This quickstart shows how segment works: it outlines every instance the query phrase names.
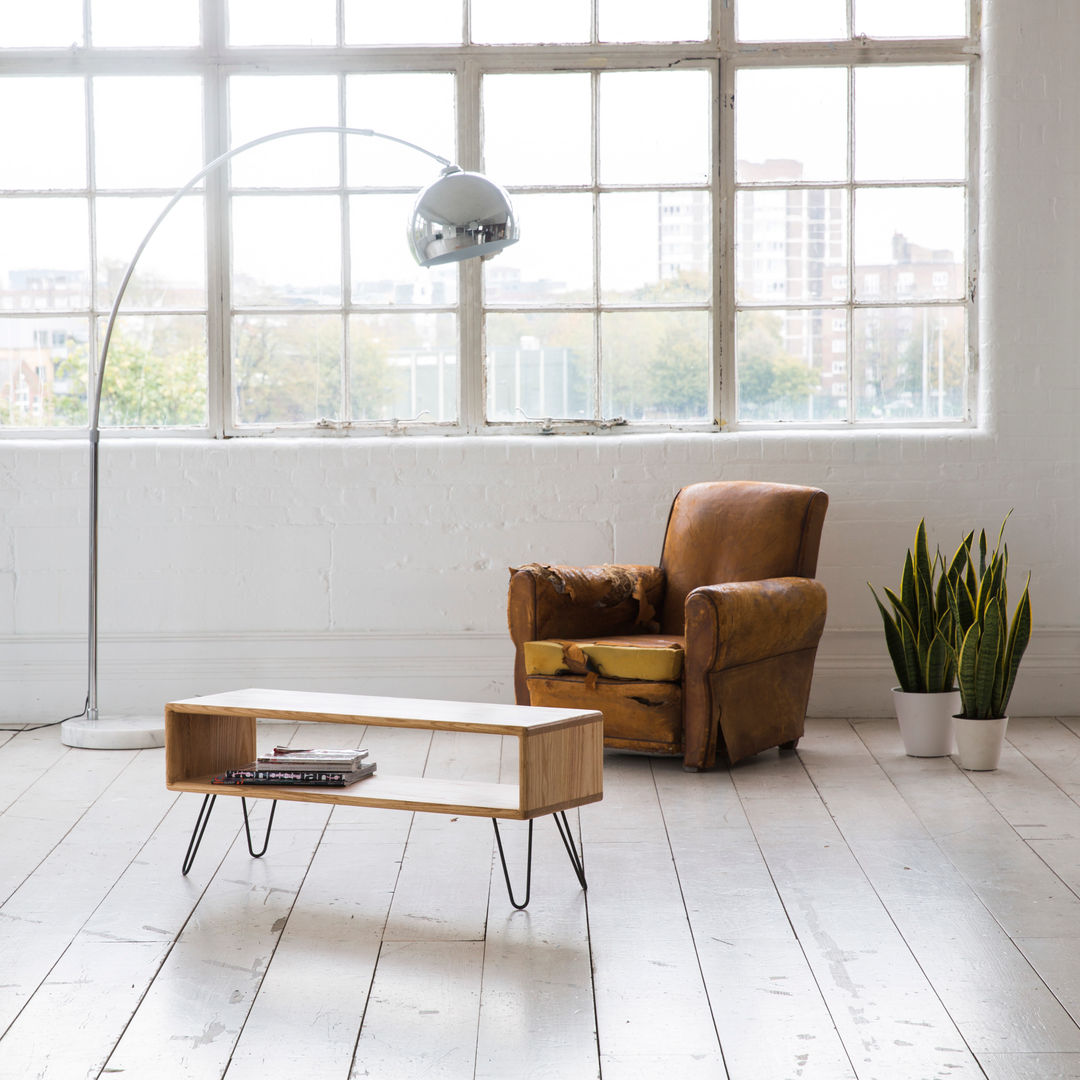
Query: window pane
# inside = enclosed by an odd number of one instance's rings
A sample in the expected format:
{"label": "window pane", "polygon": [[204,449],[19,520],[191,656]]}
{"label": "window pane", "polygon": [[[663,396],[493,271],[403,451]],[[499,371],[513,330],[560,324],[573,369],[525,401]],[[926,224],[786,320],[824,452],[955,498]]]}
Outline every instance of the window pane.
{"label": "window pane", "polygon": [[453,305],[457,299],[458,268],[453,264],[426,269],[418,266],[410,252],[406,238],[406,228],[414,199],[413,195],[361,195],[350,199],[352,297],[353,303],[373,305]]}
{"label": "window pane", "polygon": [[540,419],[593,419],[595,410],[595,371],[592,315],[575,313],[488,314],[485,327],[487,419],[491,421],[524,421]]}
{"label": "window pane", "polygon": [[422,315],[380,314],[350,317],[350,341],[349,352],[352,419],[382,421],[411,419],[426,422],[454,422],[458,417],[458,369],[456,319],[452,314]]}
{"label": "window pane", "polygon": [[520,241],[484,264],[485,300],[489,303],[591,303],[593,298],[593,223],[592,196],[584,194],[554,194],[550,195],[516,195],[513,200],[515,212],[524,224]]}
{"label": "window pane", "polygon": [[843,348],[834,353],[834,342],[844,342],[846,312],[842,309],[819,308],[811,310],[761,311],[745,310],[738,313],[736,325],[736,354],[738,389],[737,416],[742,421],[838,421],[847,419],[847,376],[833,371],[833,359],[843,357]]}
{"label": "window pane", "polygon": [[[230,146],[236,147],[261,136],[288,129],[315,126],[338,126],[337,81],[331,76],[234,76],[229,80]],[[337,135],[320,133],[285,137],[238,154],[230,163],[231,183],[236,187],[335,186],[339,183],[339,139]]]}
{"label": "window pane", "polygon": [[711,235],[708,191],[682,191],[618,193],[601,196],[601,295],[605,302],[661,303],[706,301],[710,295]]}
{"label": "window pane", "polygon": [[[51,317],[13,318],[0,314],[0,425],[20,427],[46,427],[81,426],[87,423],[86,396],[89,325],[86,319]],[[0,293],[0,301],[4,308],[18,307],[17,299],[7,289]]]}
{"label": "window pane", "polygon": [[458,43],[462,42],[462,6],[459,0],[399,0],[391,4],[373,3],[369,0],[344,0],[345,43],[352,45],[379,44],[412,44],[416,45]]}
{"label": "window pane", "polygon": [[[451,160],[455,160],[455,82],[451,73],[391,73],[355,75],[347,77],[347,121],[350,126],[375,131],[408,141]],[[349,185],[425,185],[438,176],[439,164],[417,150],[383,139],[352,136],[346,141]]]}
{"label": "window pane", "polygon": [[0,201],[0,283],[5,308],[24,311],[85,309],[89,303],[89,234],[87,204],[83,199],[52,198],[12,198]]}
{"label": "window pane", "polygon": [[0,47],[77,47],[83,45],[83,13],[82,0],[34,0],[26,3],[9,2],[4,4],[0,25]]}
{"label": "window pane", "polygon": [[605,73],[600,75],[599,127],[600,177],[602,182],[611,184],[704,182],[710,175],[710,76],[705,70],[683,71]]}
{"label": "window pane", "polygon": [[855,295],[858,300],[907,300],[946,296],[958,298],[964,294],[964,191],[958,188],[880,189],[857,189],[855,207]]}
{"label": "window pane", "polygon": [[[170,211],[143,252],[125,294],[123,308],[206,308],[206,279],[205,228],[202,196],[194,195],[184,199]],[[102,198],[96,201],[97,229],[97,291],[95,302],[99,310],[110,309],[125,270],[147,231],[167,202],[164,198]]]}
{"label": "window pane", "polygon": [[599,0],[599,35],[601,41],[701,41],[709,36],[709,0],[667,0],[663,4],[628,3],[624,0]]}
{"label": "window pane", "polygon": [[737,179],[742,182],[846,180],[847,176],[847,71],[842,68],[743,69],[736,74],[736,139]]}
{"label": "window pane", "polygon": [[339,199],[329,196],[252,196],[233,198],[233,256],[232,299],[235,306],[286,306],[339,304],[341,297],[340,284],[341,228]]}
{"label": "window pane", "polygon": [[472,28],[472,41],[484,44],[577,42],[587,42],[590,37],[590,5],[588,0],[547,0],[542,4],[508,3],[504,0],[472,0],[471,8]]}
{"label": "window pane", "polygon": [[855,177],[862,180],[961,179],[966,174],[966,114],[967,69],[961,65],[855,68]]}
{"label": "window pane", "polygon": [[167,3],[149,3],[145,0],[91,0],[91,38],[95,46],[121,47],[126,46],[189,46],[198,44],[200,35],[198,0],[171,0]]}
{"label": "window pane", "polygon": [[903,4],[892,0],[855,0],[855,33],[876,37],[937,37],[962,36],[966,34],[966,0],[904,0]]}
{"label": "window pane", "polygon": [[[86,184],[86,173],[84,83],[81,78],[8,77],[0,79],[0,168],[0,188],[83,188]],[[33,108],[25,108],[28,101],[33,102]]]}
{"label": "window pane", "polygon": [[710,358],[708,313],[699,311],[659,312],[623,312],[604,314],[601,321],[603,397],[603,417],[646,421],[705,420],[710,414],[709,379]]}
{"label": "window pane", "polygon": [[964,329],[965,311],[961,306],[858,309],[855,314],[853,341],[855,367],[857,418],[861,420],[916,419],[957,419],[963,417],[963,392],[966,348]]}
{"label": "window pane", "polygon": [[485,170],[498,184],[587,184],[591,178],[590,123],[590,83],[588,74],[568,73],[562,74],[485,76],[483,81],[484,139]]}
{"label": "window pane", "polygon": [[104,188],[180,187],[203,166],[201,79],[193,76],[129,77],[94,77],[93,84],[96,138],[95,155],[97,185]]}
{"label": "window pane", "polygon": [[[106,365],[100,417],[100,426],[205,426],[207,422],[207,359],[206,324],[204,316],[174,315],[170,316],[120,316],[116,322]],[[99,334],[104,334],[104,319],[99,321]]]}
{"label": "window pane", "polygon": [[845,0],[736,0],[736,26],[738,39],[744,41],[766,41],[827,40],[847,37]]}
{"label": "window pane", "polygon": [[848,289],[847,262],[848,255],[847,192],[836,189],[754,189],[738,192],[736,218],[736,287],[738,300],[769,302],[825,300],[846,300]]}
{"label": "window pane", "polygon": [[228,43],[233,46],[301,46],[334,45],[336,41],[336,0],[305,0],[304,4],[291,0],[228,0]]}
{"label": "window pane", "polygon": [[309,423],[322,419],[341,419],[342,384],[342,320],[336,315],[284,314],[234,316],[232,327],[232,349],[236,423],[241,424],[272,424]]}

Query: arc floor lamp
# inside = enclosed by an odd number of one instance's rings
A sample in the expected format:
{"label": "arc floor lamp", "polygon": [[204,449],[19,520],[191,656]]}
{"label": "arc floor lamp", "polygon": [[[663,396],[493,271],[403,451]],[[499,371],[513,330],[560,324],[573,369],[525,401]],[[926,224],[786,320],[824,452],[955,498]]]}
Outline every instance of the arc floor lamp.
{"label": "arc floor lamp", "polygon": [[442,165],[442,173],[417,196],[408,225],[408,243],[419,265],[427,267],[493,255],[518,240],[518,224],[506,191],[481,174],[462,170],[446,159],[414,143],[370,129],[341,126],[312,126],[280,130],[244,143],[211,160],[172,195],[139,244],[122,277],[104,332],[94,390],[90,402],[88,668],[88,685],[85,712],[61,724],[61,738],[65,745],[88,748],[140,748],[164,745],[163,718],[101,717],[98,704],[98,516],[100,409],[108,353],[121,302],[139,260],[158,227],[178,202],[208,175],[234,157],[262,144],[293,136],[319,133],[384,139],[419,151]]}

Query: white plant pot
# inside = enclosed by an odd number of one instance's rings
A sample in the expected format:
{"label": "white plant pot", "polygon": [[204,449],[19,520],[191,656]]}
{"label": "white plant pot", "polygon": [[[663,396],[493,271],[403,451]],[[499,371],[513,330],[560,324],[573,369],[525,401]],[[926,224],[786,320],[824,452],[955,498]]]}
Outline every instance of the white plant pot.
{"label": "white plant pot", "polygon": [[963,769],[969,771],[992,771],[998,767],[1001,751],[1009,718],[977,719],[955,716],[955,727],[958,765]]}
{"label": "white plant pot", "polygon": [[960,711],[961,701],[959,690],[936,693],[909,693],[894,687],[892,691],[895,709],[906,755],[914,757],[947,757],[953,752],[954,734],[954,715]]}

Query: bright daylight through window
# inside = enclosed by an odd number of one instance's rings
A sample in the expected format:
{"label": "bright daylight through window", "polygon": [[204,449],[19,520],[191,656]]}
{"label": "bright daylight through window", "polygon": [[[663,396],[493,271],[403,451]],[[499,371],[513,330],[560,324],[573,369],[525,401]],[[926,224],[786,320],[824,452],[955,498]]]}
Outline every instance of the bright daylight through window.
{"label": "bright daylight through window", "polygon": [[9,6],[0,22],[0,432],[84,432],[104,324],[128,261],[167,199],[216,155],[286,127],[343,126],[381,131],[487,175],[511,194],[522,240],[493,258],[421,270],[412,260],[404,234],[414,197],[439,171],[430,157],[392,141],[324,133],[284,138],[239,154],[178,203],[145,250],[125,296],[108,355],[101,426],[230,435],[319,429],[441,431],[709,430],[789,423],[805,425],[958,424],[971,420],[976,233],[977,33],[969,0],[666,0],[555,0],[539,5],[490,0],[314,0],[301,4],[245,0],[44,0]]}

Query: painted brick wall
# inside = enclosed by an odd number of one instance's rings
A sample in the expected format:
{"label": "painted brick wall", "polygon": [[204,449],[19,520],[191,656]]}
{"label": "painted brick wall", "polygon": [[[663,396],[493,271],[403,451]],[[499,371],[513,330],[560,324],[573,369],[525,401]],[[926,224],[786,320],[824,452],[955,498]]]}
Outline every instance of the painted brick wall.
{"label": "painted brick wall", "polygon": [[[1016,596],[1030,567],[1037,632],[1014,699],[1016,712],[1077,712],[1080,699],[1080,518],[1077,495],[1080,318],[1077,303],[1080,72],[1070,44],[1080,33],[1080,4],[986,0],[983,121],[980,426],[969,432],[814,433],[510,438],[106,441],[101,497],[101,702],[104,710],[158,710],[167,698],[251,684],[510,700],[510,653],[504,631],[507,567],[532,560],[571,563],[656,561],[671,495],[685,483],[709,479],[778,480],[822,486],[831,498],[818,572],[830,595],[830,616],[811,707],[816,715],[874,715],[888,712],[889,668],[866,581],[893,584],[918,519],[925,514],[934,540],[950,550],[971,525],[994,530],[1010,507],[1009,542]],[[86,449],[82,443],[0,441],[0,720],[42,720],[78,710],[85,689]]]}

